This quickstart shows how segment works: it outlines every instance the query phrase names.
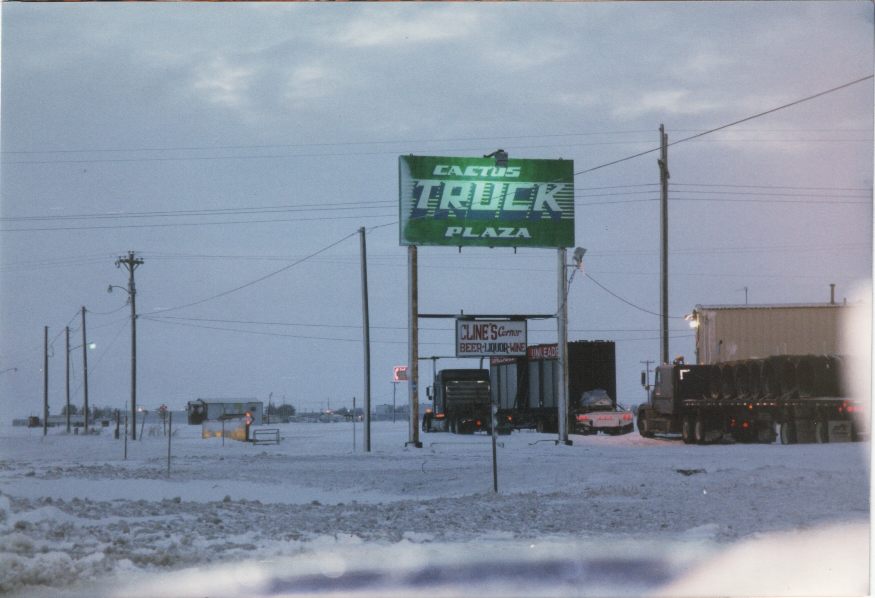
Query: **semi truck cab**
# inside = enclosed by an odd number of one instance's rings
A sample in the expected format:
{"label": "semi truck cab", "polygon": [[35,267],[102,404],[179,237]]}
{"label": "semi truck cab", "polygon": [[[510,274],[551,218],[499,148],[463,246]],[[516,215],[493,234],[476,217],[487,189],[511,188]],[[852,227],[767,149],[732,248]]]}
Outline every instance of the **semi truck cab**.
{"label": "semi truck cab", "polygon": [[489,369],[446,369],[436,373],[433,386],[429,390],[429,397],[433,402],[434,410],[427,410],[423,417],[422,429],[426,432],[443,431],[464,434],[480,431],[491,431],[492,417],[491,391]]}
{"label": "semi truck cab", "polygon": [[683,401],[690,399],[699,399],[707,395],[709,381],[708,376],[709,366],[683,364],[683,360],[677,360],[672,364],[656,366],[654,384],[647,404],[638,409],[638,430],[644,436],[651,436],[655,433],[678,434],[682,432],[684,409]]}

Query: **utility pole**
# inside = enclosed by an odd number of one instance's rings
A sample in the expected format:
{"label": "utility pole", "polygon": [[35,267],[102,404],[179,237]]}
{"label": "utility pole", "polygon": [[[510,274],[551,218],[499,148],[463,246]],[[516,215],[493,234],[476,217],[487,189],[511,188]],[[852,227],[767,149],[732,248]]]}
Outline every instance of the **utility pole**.
{"label": "utility pole", "polygon": [[131,425],[131,439],[136,441],[136,420],[137,414],[136,391],[136,292],[134,274],[135,269],[139,266],[143,264],[143,259],[135,257],[135,252],[129,251],[127,257],[119,257],[115,263],[119,269],[122,265],[127,269],[129,274],[128,291],[131,308]]}
{"label": "utility pole", "polygon": [[44,362],[43,366],[44,378],[44,398],[43,421],[43,426],[44,436],[47,435],[49,407],[48,406],[48,326],[44,326]]}
{"label": "utility pole", "polygon": [[558,364],[559,370],[557,394],[558,424],[558,443],[565,444],[570,444],[568,437],[568,410],[567,397],[568,387],[567,364],[567,296],[568,290],[566,274],[567,249],[563,247],[558,249],[558,310],[557,314],[558,350]]}
{"label": "utility pole", "polygon": [[661,205],[661,265],[660,269],[661,279],[661,300],[660,304],[661,324],[661,363],[666,364],[670,362],[669,347],[668,310],[668,181],[670,176],[668,166],[668,137],[664,130],[664,126],[662,123],[659,128],[660,134],[660,158],[658,162],[660,170]]}
{"label": "utility pole", "polygon": [[[371,452],[370,425],[371,396],[370,367],[369,315],[368,298],[367,257],[365,227],[359,228],[360,238],[361,260],[362,299],[363,321],[364,369],[364,406],[363,429],[363,442],[365,452]],[[355,411],[352,416],[355,417]]]}
{"label": "utility pole", "polygon": [[85,315],[86,311],[85,306],[81,306],[82,339],[83,361],[83,386],[84,408],[84,432],[87,434],[89,430],[89,402],[88,379],[88,369],[87,352],[88,348],[86,338],[86,320]]}
{"label": "utility pole", "polygon": [[70,331],[69,326],[65,326],[65,369],[66,373],[65,380],[66,410],[66,431],[69,435],[71,431],[70,397]]}

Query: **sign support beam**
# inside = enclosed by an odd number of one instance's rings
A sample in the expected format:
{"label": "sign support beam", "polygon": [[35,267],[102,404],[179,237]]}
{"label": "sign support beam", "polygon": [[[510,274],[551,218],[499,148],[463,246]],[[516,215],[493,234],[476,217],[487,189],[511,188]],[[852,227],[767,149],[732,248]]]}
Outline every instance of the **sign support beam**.
{"label": "sign support beam", "polygon": [[410,413],[409,422],[409,440],[407,444],[420,448],[422,447],[419,437],[419,429],[418,425],[419,415],[418,386],[419,379],[418,346],[418,284],[417,261],[417,247],[413,245],[408,245],[408,298],[409,310],[408,331],[409,335],[408,344],[408,352],[409,381],[408,385]]}
{"label": "sign support beam", "polygon": [[571,444],[568,438],[568,409],[567,398],[568,386],[567,363],[568,359],[567,346],[567,289],[566,268],[567,251],[564,247],[558,249],[558,308],[557,312],[558,358],[559,378],[557,392],[558,426],[558,442],[562,444]]}

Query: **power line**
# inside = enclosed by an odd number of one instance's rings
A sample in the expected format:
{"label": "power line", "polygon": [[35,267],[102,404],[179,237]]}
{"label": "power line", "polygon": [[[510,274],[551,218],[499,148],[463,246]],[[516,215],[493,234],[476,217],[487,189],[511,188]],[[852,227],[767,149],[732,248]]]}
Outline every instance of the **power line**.
{"label": "power line", "polygon": [[[408,150],[394,150],[308,153],[271,154],[207,156],[144,157],[130,158],[108,158],[37,160],[1,160],[2,164],[11,165],[81,164],[110,163],[180,162],[185,161],[284,159],[349,157],[358,156],[396,156],[402,153],[412,153]],[[568,143],[564,144],[505,146],[517,150],[568,147],[582,147],[616,145],[642,145],[650,141],[630,141],[613,141],[582,143]],[[484,145],[474,147],[452,147],[425,151],[458,152],[476,151],[482,153]]]}
{"label": "power line", "polygon": [[[71,148],[24,150],[0,150],[0,155],[68,154],[81,153],[127,153],[150,152],[178,152],[282,149],[403,144],[463,142],[481,141],[493,143],[498,141],[555,138],[589,137],[607,135],[649,134],[653,131],[638,129],[634,130],[574,132],[554,134],[544,133],[524,135],[489,136],[434,138],[357,141],[318,142],[289,144],[240,144],[218,145],[164,146],[121,148]],[[822,128],[816,129],[806,128],[804,129],[746,129],[746,133],[795,133],[799,132],[810,133],[848,133],[871,132],[865,128]],[[691,132],[695,129],[677,129],[678,132]],[[295,154],[295,156],[308,156],[305,154]]]}
{"label": "power line", "polygon": [[[689,136],[667,144],[669,146],[677,145],[751,120],[800,104],[849,87],[873,78],[875,75],[869,75],[841,85],[794,101],[723,125]],[[660,146],[655,148],[580,171],[574,173],[574,176],[587,173],[652,153],[661,150]]]}
{"label": "power line", "polygon": [[83,214],[22,216],[14,217],[0,217],[0,221],[7,222],[53,220],[121,219],[167,217],[212,216],[271,213],[293,212],[328,211],[332,212],[365,209],[377,209],[396,206],[398,202],[384,201],[363,201],[310,204],[263,206],[245,206],[229,208],[222,208],[187,210],[174,210],[139,212],[103,212]]}
{"label": "power line", "polygon": [[[585,276],[599,287],[617,299],[626,304],[640,311],[653,315],[662,316],[659,312],[648,310],[635,304],[612,291],[600,283],[589,274],[587,272]],[[683,319],[683,317],[673,316],[667,316],[672,319]]]}
{"label": "power line", "polygon": [[[341,342],[349,342],[362,343],[361,338],[342,338],[292,334],[240,329],[205,325],[176,321],[169,321],[157,318],[153,318],[148,316],[141,316],[142,319],[160,323],[195,328],[256,335],[263,336],[291,338],[309,340],[319,340]],[[376,340],[372,339],[371,342],[377,343],[406,345],[408,341],[404,340],[395,341],[391,340]],[[445,345],[449,343],[445,342],[430,342],[420,341],[420,344],[433,345]]]}
{"label": "power line", "polygon": [[703,183],[683,183],[671,182],[672,187],[684,186],[707,187],[751,188],[754,189],[771,189],[794,190],[821,191],[855,191],[872,192],[872,188],[833,187],[797,186],[757,185],[727,184]]}
{"label": "power line", "polygon": [[[85,310],[90,314],[103,316],[115,314],[128,306],[128,303],[126,302],[116,309],[106,312],[101,312],[93,311],[89,309]],[[90,328],[94,328],[93,326]]]}
{"label": "power line", "polygon": [[[543,134],[521,135],[515,136],[438,138],[362,141],[319,142],[297,144],[266,144],[211,146],[166,146],[146,148],[99,148],[40,150],[2,150],[0,154],[79,153],[130,152],[185,151],[292,148],[395,144],[410,143],[435,143],[469,141],[488,141],[541,138],[607,135],[650,133],[650,130],[628,130],[626,131],[598,131],[552,134]],[[858,131],[852,128],[848,131]]]}
{"label": "power line", "polygon": [[223,297],[243,289],[254,285],[288,270],[338,245],[347,239],[358,234],[358,231],[356,231],[290,264],[251,281],[212,296],[193,302],[169,308],[155,310],[155,314],[181,309],[204,303],[215,299]]}
{"label": "power line", "polygon": [[[841,198],[829,199],[765,199],[743,198],[720,198],[702,197],[698,198],[686,197],[672,197],[669,202],[689,202],[704,203],[708,202],[727,203],[785,204],[808,205],[872,205],[872,200],[853,201]],[[592,206],[658,202],[661,198],[646,198],[589,202],[575,202],[575,206],[585,207]]]}
{"label": "power line", "polygon": [[[867,197],[860,195],[826,195],[822,193],[810,194],[790,193],[773,191],[769,192],[763,191],[745,191],[691,189],[691,190],[678,189],[672,191],[675,193],[696,193],[712,195],[731,195],[775,197],[791,197],[834,198],[857,199],[866,199]],[[653,190],[616,192],[589,194],[580,194],[574,193],[576,198],[623,196],[653,194]],[[798,189],[801,191],[806,189]]]}
{"label": "power line", "polygon": [[395,214],[368,214],[366,215],[359,215],[341,216],[337,215],[307,218],[300,218],[256,220],[205,222],[183,222],[113,225],[100,225],[53,227],[40,227],[5,229],[0,229],[0,232],[36,232],[86,230],[127,229],[173,227],[181,227],[250,224],[270,224],[275,223],[302,222],[349,219],[382,218],[390,217]]}
{"label": "power line", "polygon": [[[266,326],[298,327],[351,329],[360,330],[361,324],[353,325],[291,322],[264,320],[249,320],[214,318],[183,317],[177,316],[150,316],[142,316],[153,321],[166,320],[172,320],[190,322],[203,322],[233,324],[244,324]],[[646,328],[604,328],[600,329],[569,329],[570,332],[586,333],[647,332],[658,332],[658,329]],[[372,325],[371,329],[403,331],[407,330],[407,326],[388,326]],[[453,333],[452,327],[420,327],[419,330]],[[532,332],[555,332],[555,328],[543,329],[528,328]]]}

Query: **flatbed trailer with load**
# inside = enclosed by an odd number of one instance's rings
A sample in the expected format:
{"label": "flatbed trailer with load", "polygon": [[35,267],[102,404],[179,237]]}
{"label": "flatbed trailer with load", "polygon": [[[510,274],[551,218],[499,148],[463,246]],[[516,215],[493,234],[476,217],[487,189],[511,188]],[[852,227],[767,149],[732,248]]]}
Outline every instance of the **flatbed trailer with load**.
{"label": "flatbed trailer with load", "polygon": [[657,367],[655,384],[647,404],[639,407],[637,421],[639,433],[646,437],[662,434],[679,434],[684,442],[702,444],[727,440],[770,443],[779,438],[782,444],[858,440],[868,435],[864,405],[848,397],[842,383],[843,358],[835,355],[784,355],[709,365],[686,365],[681,362]]}

